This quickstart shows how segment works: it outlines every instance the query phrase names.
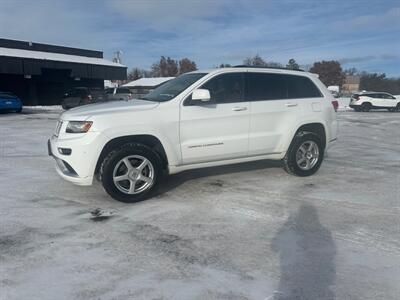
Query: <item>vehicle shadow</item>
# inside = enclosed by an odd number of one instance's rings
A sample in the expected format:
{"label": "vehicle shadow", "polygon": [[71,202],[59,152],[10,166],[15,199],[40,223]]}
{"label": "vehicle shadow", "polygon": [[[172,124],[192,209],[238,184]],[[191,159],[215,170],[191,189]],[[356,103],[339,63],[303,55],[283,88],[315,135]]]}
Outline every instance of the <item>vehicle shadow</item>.
{"label": "vehicle shadow", "polygon": [[273,239],[272,246],[273,251],[279,252],[281,273],[278,291],[275,294],[273,299],[286,300],[331,300],[335,299],[335,295],[332,289],[335,283],[336,272],[335,263],[336,247],[332,238],[331,232],[320,223],[316,208],[310,204],[303,203],[299,208],[295,214],[291,215]]}
{"label": "vehicle shadow", "polygon": [[226,174],[230,174],[243,172],[252,171],[263,169],[276,168],[281,168],[282,166],[281,161],[267,160],[258,161],[236,164],[216,167],[212,167],[190,170],[182,172],[177,174],[165,176],[164,180],[159,186],[155,193],[155,197],[161,195],[175,189],[184,183],[190,180],[197,179],[205,177]]}

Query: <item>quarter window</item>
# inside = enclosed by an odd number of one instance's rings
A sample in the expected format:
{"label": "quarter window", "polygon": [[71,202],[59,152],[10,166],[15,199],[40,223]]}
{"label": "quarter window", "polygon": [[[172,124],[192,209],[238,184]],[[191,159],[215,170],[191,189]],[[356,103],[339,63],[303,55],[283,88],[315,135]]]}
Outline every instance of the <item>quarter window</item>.
{"label": "quarter window", "polygon": [[318,88],[315,85],[309,78],[303,76],[291,75],[285,75],[285,76],[287,80],[288,98],[290,99],[299,98],[307,98],[322,97],[322,95]]}

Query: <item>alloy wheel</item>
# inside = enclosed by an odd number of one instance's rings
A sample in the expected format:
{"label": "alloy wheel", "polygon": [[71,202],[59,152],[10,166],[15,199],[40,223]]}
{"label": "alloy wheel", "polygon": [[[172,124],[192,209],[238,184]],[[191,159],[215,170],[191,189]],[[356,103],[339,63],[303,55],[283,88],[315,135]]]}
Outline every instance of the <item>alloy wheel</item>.
{"label": "alloy wheel", "polygon": [[119,161],[115,166],[113,172],[113,181],[116,187],[122,192],[126,194],[138,194],[143,192],[151,188],[154,183],[155,171],[153,166],[151,162],[146,158],[142,156],[138,155],[132,155],[124,158]]}
{"label": "alloy wheel", "polygon": [[298,167],[302,170],[307,171],[313,168],[317,163],[319,159],[320,154],[319,153],[319,148],[317,144],[313,141],[304,141],[298,149],[296,153],[296,162]]}

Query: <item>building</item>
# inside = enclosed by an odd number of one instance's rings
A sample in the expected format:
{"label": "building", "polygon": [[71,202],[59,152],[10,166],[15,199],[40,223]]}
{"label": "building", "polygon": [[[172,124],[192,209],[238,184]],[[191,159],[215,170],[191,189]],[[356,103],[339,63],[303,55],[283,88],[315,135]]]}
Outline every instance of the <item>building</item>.
{"label": "building", "polygon": [[154,77],[152,78],[141,78],[128,83],[123,85],[123,87],[125,87],[129,88],[134,96],[135,97],[140,97],[148,93],[157,87],[166,82],[176,77]]}
{"label": "building", "polygon": [[345,79],[345,83],[342,86],[342,90],[350,92],[355,92],[359,91],[360,84],[360,80],[361,76],[357,75],[347,75]]}
{"label": "building", "polygon": [[67,47],[29,42],[4,39],[0,39],[0,91],[12,92],[22,99],[24,105],[53,105],[61,103],[63,94],[75,87],[99,87],[104,88],[104,80],[125,80],[127,76],[127,68],[121,64],[104,59],[102,51],[97,51]]}

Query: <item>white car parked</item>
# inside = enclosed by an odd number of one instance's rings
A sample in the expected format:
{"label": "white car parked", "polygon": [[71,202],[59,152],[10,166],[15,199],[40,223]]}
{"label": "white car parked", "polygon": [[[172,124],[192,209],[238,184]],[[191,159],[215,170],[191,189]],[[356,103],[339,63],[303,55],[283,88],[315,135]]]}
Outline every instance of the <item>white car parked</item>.
{"label": "white car parked", "polygon": [[351,98],[349,106],[358,112],[360,111],[367,112],[373,109],[387,109],[392,112],[400,111],[400,99],[399,99],[388,93],[382,92],[363,92],[361,93],[353,94]]}
{"label": "white car parked", "polygon": [[75,108],[62,114],[54,134],[48,142],[49,154],[55,158],[57,171],[62,178],[79,185],[91,185],[94,178],[98,178],[107,192],[115,199],[126,202],[138,201],[152,194],[164,173],[172,174],[191,169],[268,159],[281,160],[287,172],[300,176],[310,176],[320,168],[327,147],[336,139],[337,125],[335,109],[338,104],[316,75],[310,73],[283,69],[236,67],[186,73],[160,86],[141,100],[112,102]]}

